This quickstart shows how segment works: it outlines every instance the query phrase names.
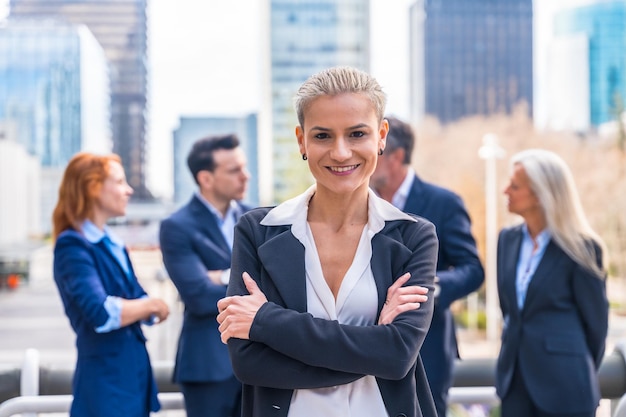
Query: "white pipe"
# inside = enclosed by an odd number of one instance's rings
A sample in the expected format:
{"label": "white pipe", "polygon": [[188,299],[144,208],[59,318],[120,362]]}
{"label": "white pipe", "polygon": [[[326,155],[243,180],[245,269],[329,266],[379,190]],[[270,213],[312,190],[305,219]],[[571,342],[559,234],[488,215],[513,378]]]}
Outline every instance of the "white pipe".
{"label": "white pipe", "polygon": [[[12,398],[0,404],[0,417],[10,417],[19,414],[26,415],[23,413],[65,413],[69,412],[73,396],[71,395],[48,395],[46,396],[23,396]],[[181,393],[159,393],[158,396],[162,410],[184,410],[184,401]]]}
{"label": "white pipe", "polygon": [[494,406],[500,404],[500,401],[496,393],[495,387],[451,387],[449,390],[448,404],[484,404]]}

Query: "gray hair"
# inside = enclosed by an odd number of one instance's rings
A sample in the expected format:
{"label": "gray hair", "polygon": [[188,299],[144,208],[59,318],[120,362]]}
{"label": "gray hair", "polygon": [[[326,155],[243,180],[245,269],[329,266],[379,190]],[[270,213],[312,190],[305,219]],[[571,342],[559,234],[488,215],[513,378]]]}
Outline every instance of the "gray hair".
{"label": "gray hair", "polygon": [[571,171],[561,157],[550,151],[539,149],[528,149],[514,155],[511,160],[512,165],[521,165],[529,179],[531,188],[540,203],[550,232],[552,237],[562,250],[575,261],[585,268],[595,273],[600,277],[604,276],[604,260],[599,261],[602,266],[598,266],[596,251],[591,242],[595,243],[602,251],[602,255],[606,258],[606,248],[603,241],[592,229],[584,213]]}
{"label": "gray hair", "polygon": [[372,76],[365,72],[352,67],[344,66],[339,66],[326,69],[308,78],[301,86],[298,90],[294,98],[294,105],[300,126],[304,126],[304,113],[311,102],[315,99],[321,96],[333,96],[345,93],[362,93],[370,99],[374,107],[379,123],[382,122],[385,111],[387,98],[380,85]]}

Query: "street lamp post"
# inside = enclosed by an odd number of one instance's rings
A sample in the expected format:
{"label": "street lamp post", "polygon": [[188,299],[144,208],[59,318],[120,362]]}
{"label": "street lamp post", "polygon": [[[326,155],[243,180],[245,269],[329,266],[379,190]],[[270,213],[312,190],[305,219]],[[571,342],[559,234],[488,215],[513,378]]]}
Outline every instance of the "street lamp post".
{"label": "street lamp post", "polygon": [[497,279],[496,273],[497,269],[497,191],[496,160],[503,157],[505,152],[498,144],[498,139],[495,134],[490,133],[483,135],[483,144],[478,153],[480,158],[485,159],[485,189],[486,207],[485,211],[486,239],[486,260],[485,271],[486,293],[486,330],[487,340],[492,341],[497,340],[499,329],[499,319],[500,315],[498,306]]}

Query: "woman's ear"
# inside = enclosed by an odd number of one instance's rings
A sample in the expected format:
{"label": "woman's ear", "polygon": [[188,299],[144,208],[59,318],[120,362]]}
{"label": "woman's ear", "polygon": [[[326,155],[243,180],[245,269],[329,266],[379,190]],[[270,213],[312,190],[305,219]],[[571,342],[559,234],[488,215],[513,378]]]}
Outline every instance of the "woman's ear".
{"label": "woman's ear", "polygon": [[388,119],[383,119],[380,126],[379,132],[380,140],[380,144],[379,149],[384,149],[386,145],[386,142],[387,136],[389,132],[389,124],[387,120]]}
{"label": "woman's ear", "polygon": [[306,150],[304,142],[304,132],[301,126],[297,125],[295,129],[295,133],[296,135],[299,148],[300,154],[306,154]]}

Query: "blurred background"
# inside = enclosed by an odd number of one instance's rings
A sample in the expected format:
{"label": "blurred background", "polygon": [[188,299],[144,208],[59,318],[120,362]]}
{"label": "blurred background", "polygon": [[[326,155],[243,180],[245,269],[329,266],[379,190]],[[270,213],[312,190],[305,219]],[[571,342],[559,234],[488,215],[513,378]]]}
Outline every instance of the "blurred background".
{"label": "blurred background", "polygon": [[[374,74],[389,96],[388,113],[410,121],[419,137],[413,160],[415,169],[425,179],[453,189],[465,199],[487,274],[484,289],[454,306],[462,334],[461,355],[494,357],[497,353],[500,327],[492,265],[494,240],[499,229],[518,220],[506,212],[502,191],[509,178],[508,157],[523,148],[538,147],[557,151],[572,168],[589,219],[609,246],[611,319],[610,344],[626,334],[619,318],[626,314],[626,142],[624,107],[626,85],[626,0],[241,0],[237,1],[157,0],[0,0],[0,306],[26,290],[51,288],[50,219],[62,171],[71,156],[81,150],[119,153],[135,193],[127,215],[113,224],[131,248],[146,286],[167,293],[174,304],[177,298],[163,272],[157,238],[159,220],[188,200],[195,187],[184,161],[192,143],[203,135],[236,132],[242,140],[252,176],[246,201],[253,205],[276,204],[304,190],[312,182],[298,154],[294,133],[296,122],[291,100],[298,86],[310,75],[332,65],[352,65]],[[5,361],[18,360],[24,348],[40,343],[51,360],[73,358],[72,336],[60,309],[49,324],[71,340],[55,348],[48,339],[28,340],[26,322],[21,326],[0,317],[0,346]],[[160,334],[157,359],[171,360],[177,331],[175,317],[166,333]],[[23,330],[24,334],[10,343],[2,335]],[[0,314],[25,315],[15,300],[15,309]],[[46,323],[41,317],[28,322]]]}

